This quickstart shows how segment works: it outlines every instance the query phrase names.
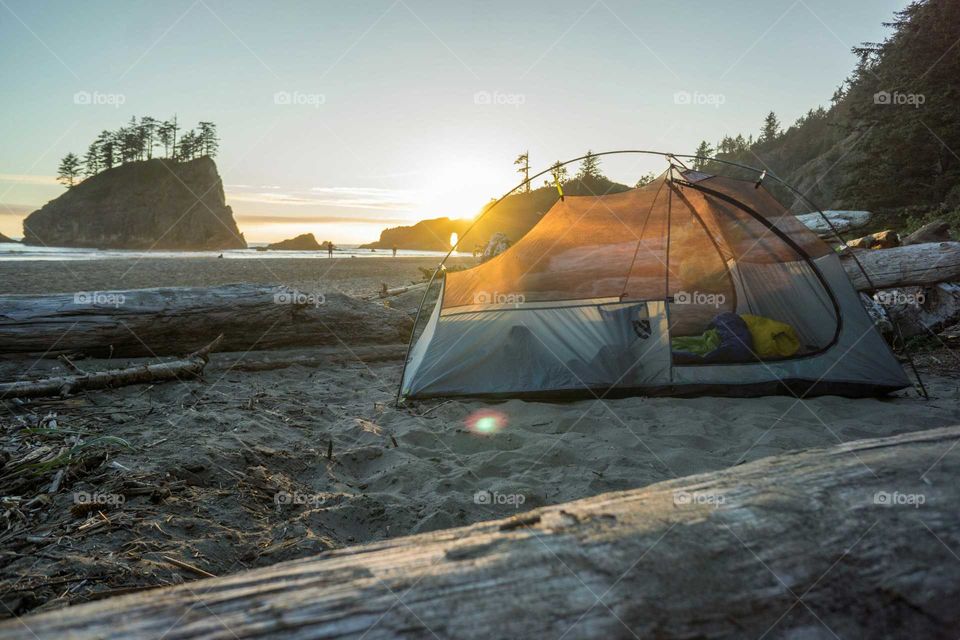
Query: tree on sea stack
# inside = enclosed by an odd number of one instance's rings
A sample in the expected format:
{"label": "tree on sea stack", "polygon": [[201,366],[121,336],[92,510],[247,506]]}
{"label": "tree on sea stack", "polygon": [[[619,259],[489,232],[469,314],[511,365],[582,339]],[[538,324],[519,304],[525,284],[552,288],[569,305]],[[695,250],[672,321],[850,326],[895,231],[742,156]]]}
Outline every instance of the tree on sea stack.
{"label": "tree on sea stack", "polygon": [[216,133],[216,127],[213,122],[205,121],[198,122],[199,129],[199,133],[197,138],[200,154],[208,156],[212,158],[216,156],[219,148],[219,139]]}
{"label": "tree on sea stack", "polygon": [[155,140],[158,132],[159,122],[154,118],[149,116],[145,116],[141,118],[137,131],[141,141],[141,148],[147,159],[152,159],[153,148],[155,144]]}
{"label": "tree on sea stack", "polygon": [[77,155],[71,152],[66,155],[62,160],[59,166],[57,180],[69,188],[72,188],[76,183],[81,172],[82,166],[81,161]]}
{"label": "tree on sea stack", "polygon": [[102,169],[109,169],[113,167],[116,161],[117,148],[116,147],[113,133],[108,130],[103,130],[94,143],[99,150],[99,167]]}
{"label": "tree on sea stack", "polygon": [[83,162],[84,166],[84,177],[90,177],[99,173],[101,166],[101,151],[96,140],[89,146]]}

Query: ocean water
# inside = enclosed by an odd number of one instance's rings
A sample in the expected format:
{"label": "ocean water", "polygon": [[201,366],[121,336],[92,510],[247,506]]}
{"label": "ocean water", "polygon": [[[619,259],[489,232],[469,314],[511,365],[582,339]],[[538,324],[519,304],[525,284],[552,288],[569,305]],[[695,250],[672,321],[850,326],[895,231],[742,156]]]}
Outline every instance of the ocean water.
{"label": "ocean water", "polygon": [[[304,258],[315,259],[328,259],[327,251],[257,251],[256,246],[266,246],[254,244],[249,248],[241,250],[207,251],[149,251],[31,246],[14,243],[0,243],[0,260],[38,260],[61,261],[158,258],[216,258],[222,254],[224,259]],[[388,249],[379,249],[375,251],[348,246],[343,246],[334,250],[333,258],[353,257],[360,258],[388,258],[392,256],[392,251]],[[442,257],[445,252],[408,250],[399,249],[397,253],[398,257]]]}

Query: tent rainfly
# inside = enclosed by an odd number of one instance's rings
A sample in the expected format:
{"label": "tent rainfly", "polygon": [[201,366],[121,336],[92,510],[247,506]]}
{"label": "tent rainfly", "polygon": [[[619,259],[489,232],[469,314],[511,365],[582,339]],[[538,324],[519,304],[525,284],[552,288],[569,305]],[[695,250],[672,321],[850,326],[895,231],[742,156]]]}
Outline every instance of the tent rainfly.
{"label": "tent rainfly", "polygon": [[513,247],[480,265],[438,278],[439,296],[426,321],[409,350],[400,388],[401,398],[452,396],[521,397],[572,397],[582,395],[764,395],[773,394],[862,396],[884,394],[910,385],[902,368],[866,313],[835,252],[787,211],[761,184],[687,169],[669,155],[671,166],[663,175],[645,186],[610,195],[562,197]]}

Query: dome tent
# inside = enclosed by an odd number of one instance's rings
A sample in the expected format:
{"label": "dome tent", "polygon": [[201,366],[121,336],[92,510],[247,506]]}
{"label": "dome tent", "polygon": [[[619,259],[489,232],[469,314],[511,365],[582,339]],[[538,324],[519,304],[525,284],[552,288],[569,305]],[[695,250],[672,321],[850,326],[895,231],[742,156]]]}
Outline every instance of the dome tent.
{"label": "dome tent", "polygon": [[562,196],[528,233],[504,252],[483,264],[430,281],[440,291],[431,312],[422,304],[404,368],[399,395],[406,398],[467,395],[471,396],[688,395],[834,394],[852,396],[882,394],[909,386],[905,373],[866,313],[835,252],[780,204],[762,184],[765,173],[756,172],[760,179],[743,180],[689,170],[673,155],[659,153],[668,159],[669,169],[647,185],[610,195]]}

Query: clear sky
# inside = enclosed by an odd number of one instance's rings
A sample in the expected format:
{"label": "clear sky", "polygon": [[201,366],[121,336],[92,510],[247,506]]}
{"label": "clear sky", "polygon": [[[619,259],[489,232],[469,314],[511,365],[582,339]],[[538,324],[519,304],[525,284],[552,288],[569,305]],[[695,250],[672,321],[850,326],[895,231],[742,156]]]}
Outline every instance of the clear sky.
{"label": "clear sky", "polygon": [[[176,113],[183,124],[214,120],[222,138],[218,166],[241,229],[251,241],[275,240],[307,231],[342,244],[374,240],[382,228],[436,216],[467,217],[518,182],[512,159],[528,148],[533,169],[593,151],[636,148],[692,153],[701,139],[715,141],[725,134],[756,133],[765,114],[773,109],[786,125],[828,99],[854,66],[851,45],[883,39],[889,31],[881,25],[908,0],[645,1],[387,0],[326,1],[154,0],[94,1],[0,0],[0,232],[20,238],[22,217],[64,190],[52,180],[61,157],[71,150],[81,155],[100,130],[118,128],[133,115],[167,118]],[[633,183],[641,173],[662,168],[655,159],[631,157],[602,164],[609,177]],[[91,104],[77,104],[76,93],[91,95]]]}

